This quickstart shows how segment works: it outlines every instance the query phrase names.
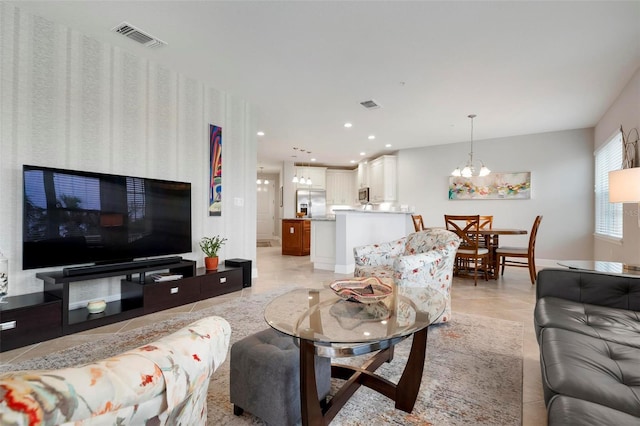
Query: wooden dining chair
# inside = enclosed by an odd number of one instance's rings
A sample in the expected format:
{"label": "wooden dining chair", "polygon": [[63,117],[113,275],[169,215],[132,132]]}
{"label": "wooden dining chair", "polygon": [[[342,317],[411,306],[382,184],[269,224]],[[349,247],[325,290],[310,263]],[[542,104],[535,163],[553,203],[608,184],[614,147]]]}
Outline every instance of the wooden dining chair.
{"label": "wooden dining chair", "polygon": [[493,215],[480,215],[479,218],[479,229],[492,229],[493,223]]}
{"label": "wooden dining chair", "polygon": [[456,256],[456,267],[455,271],[459,274],[461,270],[466,269],[469,273],[472,266],[474,270],[474,285],[477,285],[478,269],[484,270],[485,281],[488,281],[488,270],[490,266],[490,254],[488,249],[484,247],[480,247],[480,236],[479,232],[480,215],[444,215],[446,229],[456,233],[461,240]]}
{"label": "wooden dining chair", "polygon": [[416,232],[421,231],[425,229],[423,220],[421,215],[411,215],[413,221],[414,227]]}
{"label": "wooden dining chair", "polygon": [[[542,218],[541,214],[535,218],[532,228],[529,239],[528,247],[500,247],[496,249],[496,254],[498,257],[501,267],[501,275],[504,275],[505,266],[527,267],[529,270],[531,282],[534,286],[536,278],[535,253],[535,247],[537,234]],[[507,258],[525,258],[527,261],[509,259]]]}
{"label": "wooden dining chair", "polygon": [[[480,215],[479,226],[479,230],[491,230],[493,223],[493,215]],[[490,236],[485,237],[481,236],[479,242],[479,246],[489,248],[490,244],[489,240]]]}
{"label": "wooden dining chair", "polygon": [[492,229],[493,221],[493,216],[491,215],[480,215],[479,218],[479,229]]}

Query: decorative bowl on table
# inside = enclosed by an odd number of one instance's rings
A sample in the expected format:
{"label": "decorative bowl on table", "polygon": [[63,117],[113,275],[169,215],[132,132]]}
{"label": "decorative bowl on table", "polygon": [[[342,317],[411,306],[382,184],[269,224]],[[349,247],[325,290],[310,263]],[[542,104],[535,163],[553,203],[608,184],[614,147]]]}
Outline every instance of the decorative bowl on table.
{"label": "decorative bowl on table", "polygon": [[348,301],[357,302],[367,304],[376,303],[382,300],[392,293],[393,289],[390,285],[384,283],[377,277],[368,277],[364,278],[356,278],[345,280],[334,281],[329,287],[339,296]]}

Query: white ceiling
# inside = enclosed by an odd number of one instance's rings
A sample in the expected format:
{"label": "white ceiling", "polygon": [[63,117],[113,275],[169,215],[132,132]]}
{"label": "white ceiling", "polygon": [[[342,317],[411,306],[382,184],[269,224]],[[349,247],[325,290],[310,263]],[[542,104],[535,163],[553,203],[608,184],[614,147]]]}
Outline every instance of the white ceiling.
{"label": "white ceiling", "polygon": [[[11,3],[26,11],[63,24],[95,38],[116,45],[198,79],[217,89],[245,99],[258,108],[258,128],[267,134],[258,140],[258,165],[271,172],[281,160],[291,160],[296,146],[312,152],[296,158],[305,162],[312,156],[325,165],[350,166],[349,161],[380,154],[388,142],[395,149],[469,141],[470,131],[468,114],[477,114],[474,124],[474,140],[589,127],[594,126],[640,65],[640,1],[491,2],[375,1],[139,1],[19,1]],[[159,49],[147,49],[109,30],[124,20],[169,43]],[[358,103],[373,98],[384,108],[368,111]],[[342,127],[346,120],[354,124],[350,130]]]}

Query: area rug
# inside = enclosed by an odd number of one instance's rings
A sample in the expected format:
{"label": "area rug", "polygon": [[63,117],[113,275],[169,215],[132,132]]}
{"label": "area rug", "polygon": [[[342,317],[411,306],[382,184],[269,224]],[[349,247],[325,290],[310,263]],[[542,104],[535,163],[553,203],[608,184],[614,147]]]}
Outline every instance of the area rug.
{"label": "area rug", "polygon": [[[520,425],[522,414],[522,327],[520,323],[477,316],[454,313],[451,323],[430,327],[428,339],[427,358],[420,392],[413,412],[409,414],[395,409],[392,402],[374,391],[363,387],[359,389],[331,423],[338,425]],[[262,315],[265,304],[281,291],[239,298],[195,312],[177,315],[171,319],[37,358],[17,363],[1,365],[0,371],[27,369],[60,368],[89,362],[111,356],[152,341],[204,316],[219,315],[228,320],[232,328],[231,344],[257,331],[267,328]],[[208,425],[264,425],[262,421],[246,412],[241,416],[233,416],[233,406],[229,401],[229,358],[214,374],[209,388],[208,401]],[[377,370],[380,375],[396,382],[402,373],[411,344],[409,339],[396,346],[394,360]],[[339,363],[362,363],[362,358],[340,358]],[[334,390],[340,381],[334,381]]]}

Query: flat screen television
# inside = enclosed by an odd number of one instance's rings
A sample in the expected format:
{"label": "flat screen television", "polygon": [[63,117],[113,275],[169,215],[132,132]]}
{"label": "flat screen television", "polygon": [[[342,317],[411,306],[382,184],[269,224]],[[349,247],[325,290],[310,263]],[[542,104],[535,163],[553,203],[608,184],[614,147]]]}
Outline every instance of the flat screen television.
{"label": "flat screen television", "polygon": [[127,262],[135,259],[192,252],[191,217],[191,187],[190,183],[34,166],[23,165],[23,269],[28,269],[79,264],[95,264]]}

